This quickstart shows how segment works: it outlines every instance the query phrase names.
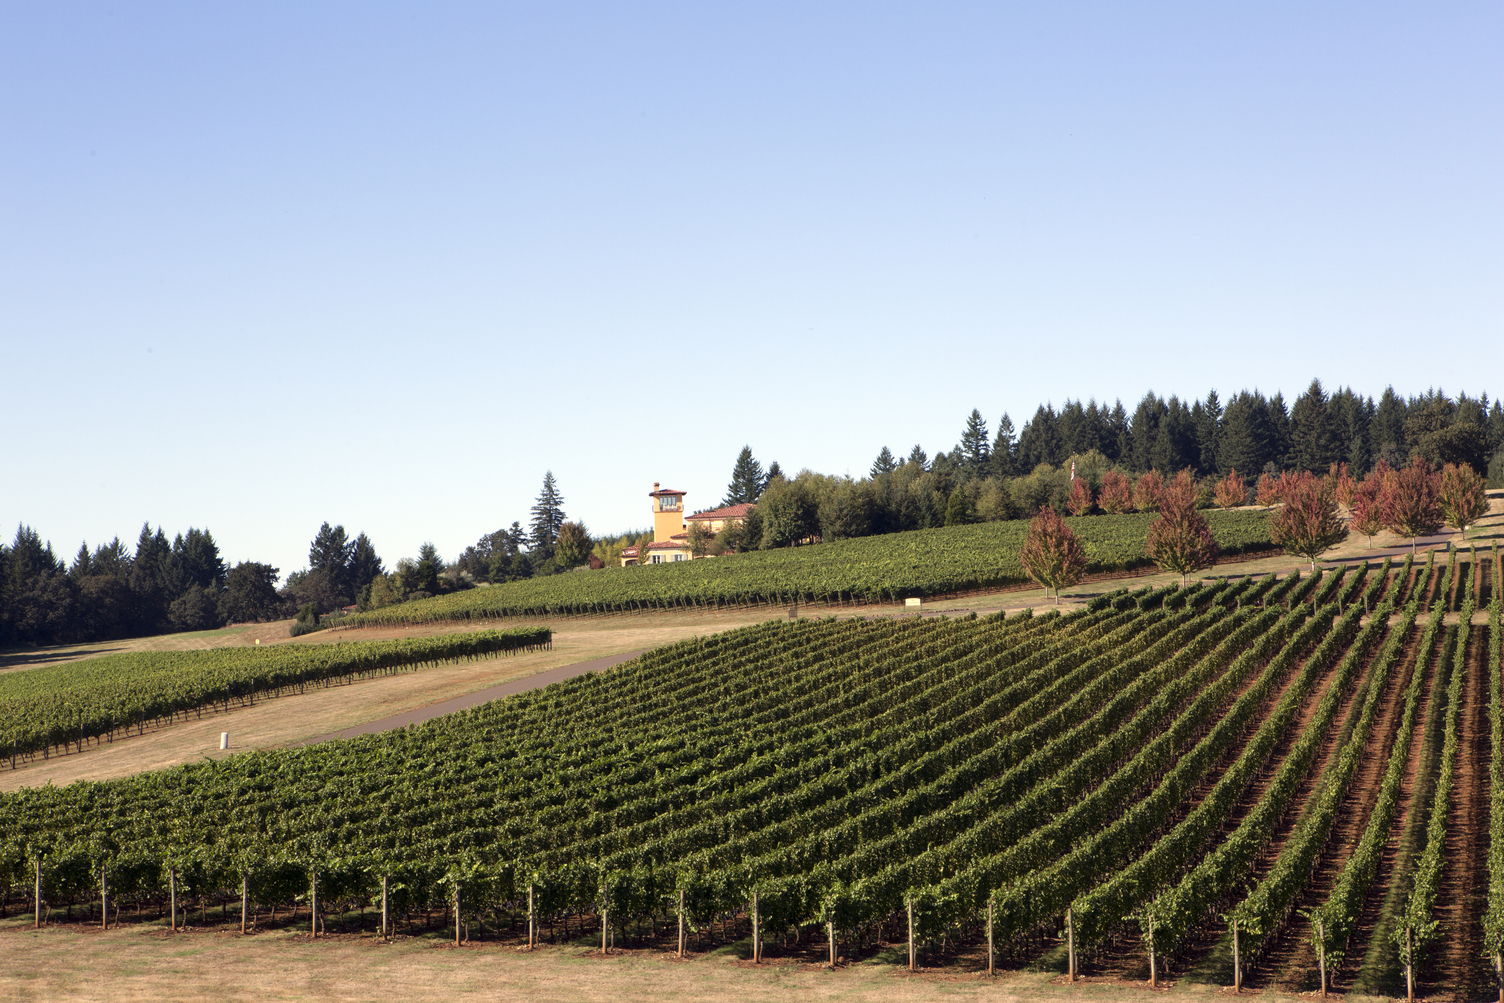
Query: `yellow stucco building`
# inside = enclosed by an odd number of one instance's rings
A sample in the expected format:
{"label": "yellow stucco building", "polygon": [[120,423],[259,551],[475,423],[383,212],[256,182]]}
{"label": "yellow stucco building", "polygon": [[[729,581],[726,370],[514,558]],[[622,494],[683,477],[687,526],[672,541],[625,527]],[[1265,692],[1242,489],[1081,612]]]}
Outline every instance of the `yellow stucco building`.
{"label": "yellow stucco building", "polygon": [[745,518],[755,505],[749,503],[722,507],[684,516],[684,491],[663,488],[655,481],[651,492],[653,519],[653,541],[642,547],[627,547],[621,553],[621,566],[668,563],[692,559],[689,532],[691,524],[700,526],[712,534],[719,533],[728,523]]}

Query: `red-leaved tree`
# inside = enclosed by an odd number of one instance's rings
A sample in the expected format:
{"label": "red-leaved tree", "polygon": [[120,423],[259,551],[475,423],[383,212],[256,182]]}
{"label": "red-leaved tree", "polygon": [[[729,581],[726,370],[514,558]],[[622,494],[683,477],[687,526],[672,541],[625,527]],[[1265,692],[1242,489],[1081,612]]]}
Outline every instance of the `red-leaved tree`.
{"label": "red-leaved tree", "polygon": [[1258,506],[1271,507],[1279,502],[1278,489],[1278,481],[1270,474],[1266,472],[1259,475],[1257,479],[1255,493],[1255,501]]}
{"label": "red-leaved tree", "polygon": [[1350,474],[1347,462],[1333,462],[1328,475],[1332,482],[1335,490],[1335,498],[1339,505],[1351,512],[1354,502],[1358,481]]}
{"label": "red-leaved tree", "polygon": [[1248,503],[1248,488],[1243,478],[1234,467],[1227,475],[1218,482],[1214,494],[1214,498],[1217,504],[1224,509],[1242,506]]}
{"label": "red-leaved tree", "polygon": [[1410,537],[1414,553],[1418,536],[1436,533],[1441,527],[1441,512],[1436,474],[1425,460],[1416,454],[1408,466],[1389,475],[1385,498],[1384,525],[1399,535]]}
{"label": "red-leaved tree", "polygon": [[1094,504],[1093,492],[1083,477],[1072,478],[1071,486],[1067,502],[1067,509],[1072,515],[1079,516],[1087,515],[1092,509]]}
{"label": "red-leaved tree", "polygon": [[1108,514],[1121,514],[1131,511],[1133,507],[1132,488],[1129,478],[1122,472],[1114,469],[1106,472],[1103,476],[1097,504]]}
{"label": "red-leaved tree", "polygon": [[1141,512],[1155,512],[1160,510],[1161,497],[1165,484],[1164,478],[1157,470],[1151,469],[1138,477],[1134,485],[1133,494],[1134,506]]}
{"label": "red-leaved tree", "polygon": [[1438,484],[1439,504],[1446,523],[1456,527],[1465,540],[1468,528],[1488,512],[1488,504],[1484,480],[1469,464],[1458,465],[1449,463],[1442,468]]}
{"label": "red-leaved tree", "polygon": [[1149,526],[1146,543],[1147,553],[1162,569],[1180,574],[1183,585],[1190,573],[1212,566],[1216,559],[1218,549],[1205,518],[1194,507],[1193,494],[1188,502],[1183,491],[1167,491],[1159,515]]}
{"label": "red-leaved tree", "polygon": [[1306,472],[1300,472],[1287,484],[1283,504],[1270,523],[1271,540],[1288,553],[1307,558],[1313,571],[1319,555],[1347,538],[1348,530],[1338,511],[1335,484],[1331,479],[1319,479]]}
{"label": "red-leaved tree", "polygon": [[1351,510],[1350,528],[1364,535],[1367,539],[1367,545],[1372,548],[1374,535],[1384,528],[1385,492],[1387,485],[1385,471],[1375,469],[1356,486]]}
{"label": "red-leaved tree", "polygon": [[1086,568],[1086,557],[1082,545],[1060,515],[1045,505],[1031,521],[1019,557],[1022,566],[1031,579],[1053,593],[1058,604],[1061,588],[1080,583]]}

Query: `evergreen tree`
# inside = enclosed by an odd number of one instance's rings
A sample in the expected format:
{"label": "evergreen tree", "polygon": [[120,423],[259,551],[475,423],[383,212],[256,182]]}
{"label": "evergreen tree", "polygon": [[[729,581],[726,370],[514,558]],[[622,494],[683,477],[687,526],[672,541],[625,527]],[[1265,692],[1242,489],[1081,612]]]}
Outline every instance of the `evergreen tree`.
{"label": "evergreen tree", "polygon": [[1139,403],[1130,422],[1130,451],[1126,459],[1131,470],[1142,473],[1154,467],[1154,455],[1155,445],[1158,440],[1159,427],[1166,410],[1165,404],[1151,391]]}
{"label": "evergreen tree", "polygon": [[1177,398],[1173,396],[1163,406],[1150,455],[1150,468],[1171,471],[1194,467],[1199,461],[1199,448],[1196,443],[1194,421],[1190,410]]}
{"label": "evergreen tree", "polygon": [[870,476],[874,478],[893,473],[896,469],[898,464],[888,447],[884,445],[874,461],[870,470]]}
{"label": "evergreen tree", "polygon": [[929,459],[926,452],[919,444],[915,444],[907,458],[906,462],[916,465],[919,470],[924,471],[928,471]]}
{"label": "evergreen tree", "polygon": [[993,475],[999,477],[1010,477],[1016,475],[1016,456],[1017,446],[1015,438],[1015,428],[1008,413],[1004,412],[999,422],[991,451],[991,463]]}
{"label": "evergreen tree", "polygon": [[726,506],[756,502],[764,487],[764,473],[760,464],[755,460],[749,446],[744,445],[738,455],[734,465],[732,477],[722,504]]}
{"label": "evergreen tree", "polygon": [[266,564],[251,562],[242,562],[227,572],[225,592],[220,602],[220,612],[225,622],[261,622],[278,618],[283,614],[282,604],[276,590],[278,569]]}
{"label": "evergreen tree", "polygon": [[560,528],[566,519],[562,497],[551,470],[546,472],[544,480],[535,504],[531,508],[531,542],[532,549],[551,559]]}
{"label": "evergreen tree", "polygon": [[1272,462],[1275,453],[1274,432],[1269,420],[1266,401],[1256,393],[1242,392],[1230,398],[1224,415],[1222,436],[1217,457],[1220,469],[1223,473],[1236,469],[1248,472],[1259,472]]}
{"label": "evergreen tree", "polygon": [[961,437],[957,451],[959,455],[959,465],[968,476],[976,477],[985,476],[990,456],[990,446],[987,427],[980,411],[974,408],[968,416]]}
{"label": "evergreen tree", "polygon": [[346,530],[342,525],[332,526],[326,521],[321,526],[311,544],[308,557],[310,575],[322,580],[324,588],[331,597],[332,606],[353,600],[355,591],[350,580],[350,561],[354,546],[347,538]]}
{"label": "evergreen tree", "polygon": [[971,524],[976,521],[971,505],[963,487],[957,486],[950,492],[945,509],[944,524],[948,526]]}
{"label": "evergreen tree", "polygon": [[411,564],[411,570],[405,584],[409,593],[421,591],[433,596],[443,591],[440,580],[440,576],[444,569],[444,563],[432,542],[425,542],[420,548],[417,560]]}
{"label": "evergreen tree", "polygon": [[1114,464],[1122,464],[1126,462],[1131,452],[1131,431],[1127,412],[1120,400],[1116,400],[1111,411],[1107,416],[1104,437],[1103,452]]}
{"label": "evergreen tree", "polygon": [[1019,436],[1018,457],[1017,465],[1021,473],[1028,473],[1042,463],[1057,464],[1063,459],[1056,414],[1052,406],[1047,404],[1038,406],[1033,417],[1024,426]]}
{"label": "evergreen tree", "polygon": [[[777,460],[771,462],[763,477],[761,488],[758,493],[758,498],[775,479],[786,478]],[[756,502],[757,498],[752,499]]]}
{"label": "evergreen tree", "polygon": [[555,560],[560,567],[566,569],[577,567],[585,563],[589,558],[593,542],[587,529],[583,523],[576,521],[566,521],[561,525],[556,543]]}
{"label": "evergreen tree", "polygon": [[1280,469],[1288,468],[1292,446],[1290,420],[1282,393],[1276,393],[1268,400],[1267,411],[1273,436],[1274,454],[1272,462]]}
{"label": "evergreen tree", "polygon": [[1198,458],[1197,468],[1203,475],[1218,472],[1218,451],[1224,410],[1217,392],[1214,388],[1208,394],[1205,402],[1198,402],[1199,410],[1196,415],[1196,434]]}
{"label": "evergreen tree", "polygon": [[149,524],[144,524],[132,559],[129,584],[136,613],[132,631],[143,635],[157,633],[165,622],[167,606],[172,596],[168,596],[166,585],[170,575],[171,547],[160,527],[154,533]]}
{"label": "evergreen tree", "polygon": [[174,557],[185,587],[190,586],[209,589],[216,592],[224,587],[227,570],[221,558],[217,545],[209,531],[190,528],[182,540],[181,547],[175,547]]}
{"label": "evergreen tree", "polygon": [[1341,431],[1319,379],[1313,379],[1306,392],[1297,399],[1290,415],[1291,445],[1290,463],[1295,469],[1316,473],[1326,471],[1332,463],[1345,459]]}
{"label": "evergreen tree", "polygon": [[384,573],[383,563],[375,551],[372,542],[363,531],[352,541],[347,568],[347,580],[350,588],[357,595],[376,578]]}
{"label": "evergreen tree", "polygon": [[1370,430],[1370,437],[1375,461],[1382,459],[1391,466],[1397,468],[1405,465],[1408,461],[1410,446],[1406,439],[1405,428],[1407,408],[1391,386],[1386,388],[1375,408]]}

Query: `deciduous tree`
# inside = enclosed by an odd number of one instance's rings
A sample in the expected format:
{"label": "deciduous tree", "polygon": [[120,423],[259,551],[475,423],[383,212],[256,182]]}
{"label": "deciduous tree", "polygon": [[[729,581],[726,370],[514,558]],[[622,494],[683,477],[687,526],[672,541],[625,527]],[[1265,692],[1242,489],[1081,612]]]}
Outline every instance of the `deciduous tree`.
{"label": "deciduous tree", "polygon": [[1447,523],[1457,528],[1464,539],[1468,528],[1488,512],[1488,505],[1483,478],[1469,465],[1448,463],[1442,469],[1438,483],[1439,501],[1442,513]]}
{"label": "deciduous tree", "polygon": [[1183,584],[1191,573],[1211,566],[1216,560],[1218,549],[1205,518],[1182,498],[1172,496],[1159,510],[1159,517],[1152,522],[1148,531],[1146,543],[1147,553],[1162,569],[1180,574]]}
{"label": "deciduous tree", "polygon": [[1216,503],[1224,509],[1238,507],[1246,505],[1248,500],[1248,488],[1243,477],[1234,467],[1227,475],[1218,481],[1214,496]]}
{"label": "deciduous tree", "polygon": [[1086,569],[1086,558],[1084,548],[1061,516],[1050,507],[1042,507],[1030,523],[1024,543],[1019,555],[1021,565],[1032,580],[1052,592],[1058,603],[1061,588],[1073,585],[1081,581]]}
{"label": "deciduous tree", "polygon": [[1282,505],[1270,522],[1271,540],[1288,553],[1308,559],[1314,572],[1316,561],[1324,552],[1347,538],[1349,529],[1340,516],[1335,496],[1335,486],[1330,480],[1320,479],[1302,471],[1289,485]]}
{"label": "deciduous tree", "polygon": [[1138,477],[1134,485],[1133,498],[1135,508],[1142,512],[1154,512],[1160,510],[1161,498],[1165,485],[1164,479],[1158,470],[1150,469]]}
{"label": "deciduous tree", "polygon": [[1437,532],[1441,524],[1441,512],[1436,475],[1422,457],[1414,456],[1408,466],[1388,476],[1389,487],[1385,494],[1386,499],[1384,521],[1386,526],[1399,535],[1411,538],[1413,553],[1419,536]]}
{"label": "deciduous tree", "polygon": [[1374,535],[1384,528],[1385,497],[1387,465],[1383,470],[1374,470],[1359,483],[1355,491],[1350,517],[1350,527],[1366,537],[1368,546],[1372,547]]}
{"label": "deciduous tree", "polygon": [[1076,477],[1071,482],[1070,493],[1067,502],[1067,509],[1072,515],[1079,516],[1087,515],[1092,509],[1094,505],[1093,493],[1090,486],[1084,477]]}
{"label": "deciduous tree", "polygon": [[1114,469],[1105,473],[1103,477],[1098,502],[1103,511],[1109,514],[1121,514],[1131,511],[1133,507],[1133,498],[1131,482],[1126,474]]}

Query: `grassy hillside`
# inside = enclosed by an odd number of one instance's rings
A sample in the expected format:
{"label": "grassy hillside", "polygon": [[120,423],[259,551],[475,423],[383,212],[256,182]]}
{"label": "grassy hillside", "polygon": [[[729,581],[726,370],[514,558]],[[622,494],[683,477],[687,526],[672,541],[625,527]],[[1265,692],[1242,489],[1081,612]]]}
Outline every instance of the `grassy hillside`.
{"label": "grassy hillside", "polygon": [[[389,624],[506,616],[604,612],[661,607],[800,601],[844,601],[885,602],[1016,584],[1027,580],[1017,558],[1029,520],[1013,520],[882,535],[796,548],[753,552],[725,558],[565,574],[492,586],[358,614],[347,622],[355,624]],[[1071,518],[1067,520],[1084,544],[1092,572],[1124,570],[1150,563],[1143,550],[1150,514]],[[1208,511],[1208,520],[1223,552],[1235,554],[1269,548],[1266,512],[1256,510]]]}

